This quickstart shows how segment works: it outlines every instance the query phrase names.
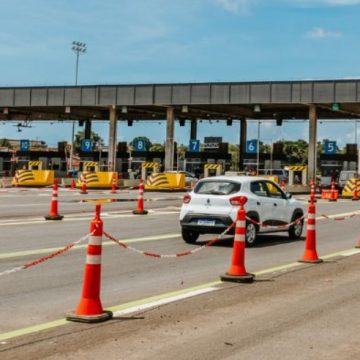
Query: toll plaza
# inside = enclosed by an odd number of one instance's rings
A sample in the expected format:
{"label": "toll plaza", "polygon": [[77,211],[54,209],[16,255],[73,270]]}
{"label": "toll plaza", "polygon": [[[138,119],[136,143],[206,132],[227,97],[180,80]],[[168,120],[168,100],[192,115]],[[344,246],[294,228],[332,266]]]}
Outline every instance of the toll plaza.
{"label": "toll plaza", "polygon": [[[357,90],[360,84],[358,79],[345,79],[343,80],[326,80],[243,82],[164,84],[133,84],[73,86],[17,87],[1,87],[0,92],[0,119],[7,122],[24,121],[27,125],[33,121],[47,121],[72,122],[77,121],[88,124],[88,130],[93,120],[109,122],[107,161],[108,171],[118,171],[117,155],[118,121],[166,121],[165,154],[163,164],[164,170],[169,171],[176,169],[175,142],[175,121],[182,123],[191,122],[191,130],[190,139],[197,139],[196,126],[199,121],[225,121],[231,127],[235,121],[240,122],[239,145],[243,151],[247,137],[247,120],[274,121],[281,126],[284,119],[288,122],[307,119],[309,132],[308,163],[308,179],[316,178],[317,162],[317,132],[318,120],[340,119],[346,121],[360,118],[360,98]],[[239,159],[239,168],[243,171],[245,152],[240,150]],[[55,167],[63,167],[55,161]]]}
{"label": "toll plaza", "polygon": [[202,144],[197,140],[190,141],[189,150],[185,154],[184,165],[184,169],[189,172],[193,173],[198,177],[205,176],[203,177],[222,174],[230,168],[231,164],[231,154],[228,153],[228,143],[224,143],[221,137],[205,137]]}

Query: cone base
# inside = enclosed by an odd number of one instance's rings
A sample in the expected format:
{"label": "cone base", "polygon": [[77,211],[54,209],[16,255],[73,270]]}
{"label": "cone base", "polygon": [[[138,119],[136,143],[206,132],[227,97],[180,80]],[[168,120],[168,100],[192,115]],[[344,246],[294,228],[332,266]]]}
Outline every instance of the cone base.
{"label": "cone base", "polygon": [[355,245],[355,249],[356,248],[360,249],[360,243],[359,243]]}
{"label": "cone base", "polygon": [[70,313],[66,315],[66,320],[76,322],[91,323],[95,323],[102,322],[108,320],[112,318],[113,314],[111,311],[105,311],[101,314],[97,315],[78,315],[75,313]]}
{"label": "cone base", "polygon": [[144,215],[148,214],[148,211],[146,210],[133,210],[132,213],[136,215]]}
{"label": "cone base", "polygon": [[323,261],[323,260],[319,258],[319,259],[310,260],[309,258],[309,260],[305,259],[302,259],[298,260],[298,262],[303,263],[322,263]]}
{"label": "cone base", "polygon": [[352,198],[352,201],[358,201],[360,199],[358,198]]}
{"label": "cone base", "polygon": [[43,217],[47,220],[62,220],[64,216],[60,215],[48,215]]}
{"label": "cone base", "polygon": [[86,192],[84,191],[83,191],[80,191],[80,194],[88,194],[87,190]]}
{"label": "cone base", "polygon": [[329,199],[329,202],[336,202],[338,200],[336,199]]}
{"label": "cone base", "polygon": [[255,275],[253,274],[247,273],[244,275],[231,275],[227,273],[224,274],[219,276],[222,281],[236,282],[241,283],[249,283],[253,282]]}

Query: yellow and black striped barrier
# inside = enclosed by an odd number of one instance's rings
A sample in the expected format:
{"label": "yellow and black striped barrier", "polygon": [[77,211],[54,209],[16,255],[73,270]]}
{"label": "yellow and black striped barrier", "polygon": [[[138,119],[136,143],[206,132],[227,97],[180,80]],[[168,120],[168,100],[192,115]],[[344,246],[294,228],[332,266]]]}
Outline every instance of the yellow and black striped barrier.
{"label": "yellow and black striped barrier", "polygon": [[13,176],[12,185],[17,186],[27,186],[31,187],[32,186],[36,187],[37,186],[49,186],[53,184],[54,180],[54,170],[17,170],[14,177]]}
{"label": "yellow and black striped barrier", "polygon": [[357,182],[357,189],[358,195],[360,192],[360,181],[359,179],[351,178],[346,183],[342,191],[342,196],[345,197],[353,197],[355,188],[356,180]]}
{"label": "yellow and black striped barrier", "polygon": [[185,190],[185,174],[183,173],[163,172],[165,173],[152,173],[147,179],[145,185],[145,190]]}
{"label": "yellow and black striped barrier", "polygon": [[85,172],[80,173],[76,185],[77,188],[82,188],[83,184],[86,179],[86,186],[89,188],[109,188],[109,190],[112,186],[113,179],[115,176],[115,180],[117,184],[118,178],[118,173],[116,172],[89,172],[83,171]]}

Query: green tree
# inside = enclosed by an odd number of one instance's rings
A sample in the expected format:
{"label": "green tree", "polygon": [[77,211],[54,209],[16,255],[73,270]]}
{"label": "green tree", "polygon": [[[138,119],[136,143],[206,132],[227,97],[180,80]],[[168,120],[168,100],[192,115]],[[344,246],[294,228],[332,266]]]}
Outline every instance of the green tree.
{"label": "green tree", "polygon": [[[79,152],[81,147],[81,142],[85,137],[85,132],[86,131],[82,130],[75,135],[74,144],[74,150],[75,152]],[[100,146],[103,147],[105,143],[104,142],[100,135],[94,132],[91,132],[91,134],[90,138],[93,142],[93,149],[91,150],[95,150],[95,148]]]}
{"label": "green tree", "polygon": [[278,142],[283,143],[283,151],[287,159],[287,163],[290,164],[296,164],[303,165],[307,164],[308,154],[308,143],[301,139],[299,139],[295,141],[287,141],[283,140]]}
{"label": "green tree", "polygon": [[12,149],[12,146],[10,142],[7,138],[4,138],[0,139],[0,146],[2,147],[6,147],[10,149]]}
{"label": "green tree", "polygon": [[239,145],[231,144],[229,144],[228,151],[230,155],[231,153],[231,161],[230,170],[232,171],[236,171],[234,170],[238,169],[239,157]]}
{"label": "green tree", "polygon": [[164,145],[157,143],[154,143],[153,145],[152,143],[148,149],[150,152],[164,152],[165,150],[165,149]]}

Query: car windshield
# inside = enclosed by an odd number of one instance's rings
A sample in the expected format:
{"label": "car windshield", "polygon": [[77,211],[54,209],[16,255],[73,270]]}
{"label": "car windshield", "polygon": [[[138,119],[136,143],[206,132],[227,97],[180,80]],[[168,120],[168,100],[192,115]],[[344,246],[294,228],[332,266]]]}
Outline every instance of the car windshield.
{"label": "car windshield", "polygon": [[200,194],[227,195],[232,194],[240,191],[241,185],[241,184],[229,181],[204,181],[199,183],[198,184],[194,190],[195,193]]}

